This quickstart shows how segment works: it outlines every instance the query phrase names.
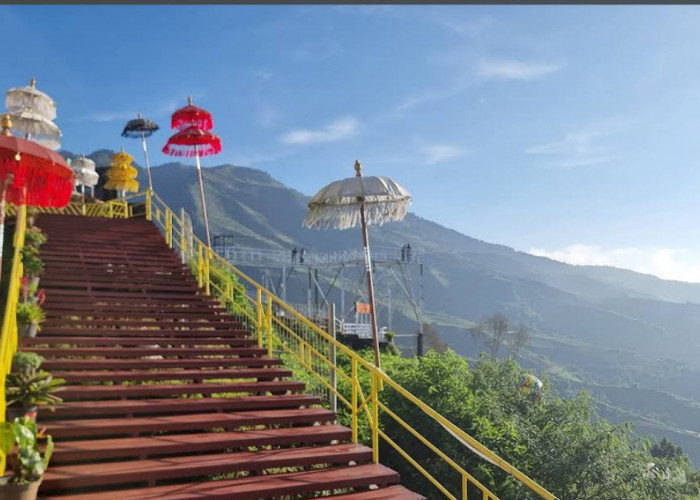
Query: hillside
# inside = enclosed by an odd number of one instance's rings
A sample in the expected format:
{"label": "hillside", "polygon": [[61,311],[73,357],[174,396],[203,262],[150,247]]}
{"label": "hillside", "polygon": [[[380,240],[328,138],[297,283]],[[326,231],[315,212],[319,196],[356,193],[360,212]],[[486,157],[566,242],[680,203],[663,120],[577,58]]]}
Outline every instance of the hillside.
{"label": "hillside", "polygon": [[[370,237],[374,245],[399,249],[405,242],[426,256],[425,310],[446,342],[459,353],[474,358],[483,348],[472,340],[464,327],[500,311],[514,321],[529,324],[536,333],[519,361],[539,371],[548,371],[550,378],[563,393],[587,388],[599,399],[601,411],[609,417],[635,421],[641,431],[672,438],[692,456],[696,465],[700,464],[700,368],[700,285],[668,281],[615,268],[571,266],[472,238],[410,213],[403,222],[372,229]],[[213,234],[234,233],[237,245],[278,248],[304,247],[310,252],[358,248],[360,237],[357,231],[318,231],[301,228],[308,197],[283,185],[262,170],[225,165],[206,169],[204,177]],[[175,209],[183,208],[191,214],[197,231],[201,233],[196,175],[193,166],[171,163],[153,169],[154,188]],[[394,324],[402,333],[416,330],[405,305],[401,318],[395,310]],[[92,155],[101,166],[108,157],[108,152],[100,151]],[[462,319],[462,323],[437,319],[442,317]]]}

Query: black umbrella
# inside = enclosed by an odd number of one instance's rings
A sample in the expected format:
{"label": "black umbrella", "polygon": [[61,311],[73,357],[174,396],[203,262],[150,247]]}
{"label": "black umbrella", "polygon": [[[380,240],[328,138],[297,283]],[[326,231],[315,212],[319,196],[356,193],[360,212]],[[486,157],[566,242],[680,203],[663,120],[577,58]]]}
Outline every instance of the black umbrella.
{"label": "black umbrella", "polygon": [[142,139],[142,143],[147,171],[149,187],[152,191],[152,179],[150,169],[150,164],[146,141],[146,137],[150,136],[159,129],[158,125],[152,121],[145,118],[139,113],[138,118],[130,120],[125,126],[121,136],[131,138],[138,138]]}

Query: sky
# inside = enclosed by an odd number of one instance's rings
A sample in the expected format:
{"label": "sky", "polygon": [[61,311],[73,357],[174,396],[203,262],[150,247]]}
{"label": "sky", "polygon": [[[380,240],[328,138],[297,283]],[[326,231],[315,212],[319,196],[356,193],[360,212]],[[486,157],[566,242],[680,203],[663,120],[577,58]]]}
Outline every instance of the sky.
{"label": "sky", "polygon": [[654,274],[666,278],[700,283],[700,6],[328,6],[0,6],[0,17],[6,42],[0,84],[5,88],[26,85],[31,77],[56,100],[64,148],[75,153],[124,148],[140,160],[140,144],[120,137],[124,123],[139,111],[162,126],[149,142],[154,165],[173,160],[159,152],[169,135],[169,115],[189,97],[214,114],[215,132],[222,138],[223,153],[203,160],[204,167],[226,163],[263,169],[289,186],[310,196],[331,180],[351,176],[354,159],[362,160],[366,175],[392,176],[413,194],[412,212],[479,239],[576,264],[607,264]]}

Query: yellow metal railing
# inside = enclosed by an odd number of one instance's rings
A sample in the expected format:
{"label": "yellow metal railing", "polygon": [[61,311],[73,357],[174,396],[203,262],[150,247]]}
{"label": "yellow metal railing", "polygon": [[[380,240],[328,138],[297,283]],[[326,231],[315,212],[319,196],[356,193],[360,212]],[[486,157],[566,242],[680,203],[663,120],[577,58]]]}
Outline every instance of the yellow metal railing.
{"label": "yellow metal railing", "polygon": [[[0,336],[0,422],[4,422],[6,413],[6,397],[5,386],[6,376],[10,371],[13,357],[17,349],[18,344],[17,309],[20,295],[23,270],[21,252],[24,243],[26,228],[26,207],[20,207],[16,212],[16,218],[11,265],[7,285],[7,294],[4,306],[4,311]],[[5,455],[0,451],[0,476],[4,475],[5,469]]]}
{"label": "yellow metal railing", "polygon": [[[180,255],[183,263],[189,265],[205,293],[214,295],[257,335],[257,346],[267,349],[267,356],[278,355],[302,373],[309,389],[328,403],[351,428],[353,442],[365,442],[372,447],[374,463],[379,462],[381,453],[390,451],[410,464],[443,497],[454,500],[463,499],[499,500],[495,494],[463,468],[459,463],[431,441],[426,435],[446,431],[472,452],[501,469],[541,498],[555,500],[555,496],[533,480],[497,455],[394,381],[384,372],[339,341],[330,333],[308,319],[278,297],[232,265],[202,242],[185,222],[172,211],[158,195],[150,190],[122,200],[96,204],[72,204],[56,213],[117,218],[133,217],[140,204],[144,216],[155,224],[163,234],[166,244]],[[455,476],[448,479],[421,464],[427,462],[427,456],[414,457],[406,451],[406,444],[412,438],[439,459],[441,466],[447,468]],[[418,429],[409,421],[417,416],[430,419],[435,429]],[[399,398],[405,411],[400,415],[387,402],[390,391]],[[392,436],[382,427],[381,421],[394,421]],[[402,429],[404,433],[396,436],[396,431]],[[333,329],[333,322],[329,320],[329,328]]]}

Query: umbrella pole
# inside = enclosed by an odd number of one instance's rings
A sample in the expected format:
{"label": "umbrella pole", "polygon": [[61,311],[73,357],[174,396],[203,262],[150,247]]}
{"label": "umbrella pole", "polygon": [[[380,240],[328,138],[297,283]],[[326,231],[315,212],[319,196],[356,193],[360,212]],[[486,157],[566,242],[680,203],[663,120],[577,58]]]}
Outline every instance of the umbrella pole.
{"label": "umbrella pole", "polygon": [[147,171],[149,190],[153,190],[149,158],[146,141],[145,133],[142,131],[142,146],[144,154]]}
{"label": "umbrella pole", "polygon": [[1,192],[0,197],[0,281],[2,277],[2,260],[4,244],[4,230],[6,210],[6,189],[9,183],[6,179],[6,181],[1,182],[0,187]]}
{"label": "umbrella pole", "polygon": [[375,308],[374,288],[372,268],[367,225],[365,215],[365,204],[363,200],[360,205],[360,211],[362,228],[363,242],[363,249],[368,287],[368,292],[370,304],[370,316],[372,332],[373,348],[376,367],[381,369],[378,329]]}
{"label": "umbrella pole", "polygon": [[205,228],[206,238],[207,243],[208,247],[211,247],[211,243],[209,225],[204,190],[202,172],[199,154],[197,145],[195,145],[195,152],[196,164],[198,175],[200,193],[200,197]]}

